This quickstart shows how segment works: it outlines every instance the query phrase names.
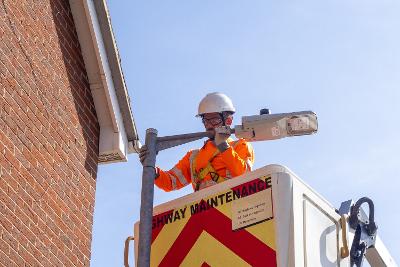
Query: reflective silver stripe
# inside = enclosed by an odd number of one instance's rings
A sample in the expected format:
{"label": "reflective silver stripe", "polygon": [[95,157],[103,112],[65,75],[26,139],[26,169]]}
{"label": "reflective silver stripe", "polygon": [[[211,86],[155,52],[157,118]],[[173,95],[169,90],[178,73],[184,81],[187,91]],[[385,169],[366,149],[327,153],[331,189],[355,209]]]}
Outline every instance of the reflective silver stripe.
{"label": "reflective silver stripe", "polygon": [[229,178],[233,178],[232,177],[229,170],[227,168],[226,173],[226,178],[231,179]]}
{"label": "reflective silver stripe", "polygon": [[171,175],[170,173],[169,176],[171,180],[172,190],[176,190],[177,188],[176,180],[175,176]]}
{"label": "reflective silver stripe", "polygon": [[193,171],[193,166],[194,160],[197,156],[199,152],[199,150],[197,149],[192,151],[189,161],[190,159],[190,166],[191,180],[194,185],[195,183],[195,179]]}
{"label": "reflective silver stripe", "polygon": [[246,162],[247,169],[246,167],[246,173],[248,171],[252,171],[252,167],[253,165],[250,159],[246,159],[245,163]]}
{"label": "reflective silver stripe", "polygon": [[188,183],[181,170],[176,167],[175,167],[171,170],[178,178],[180,183],[184,186],[188,184]]}

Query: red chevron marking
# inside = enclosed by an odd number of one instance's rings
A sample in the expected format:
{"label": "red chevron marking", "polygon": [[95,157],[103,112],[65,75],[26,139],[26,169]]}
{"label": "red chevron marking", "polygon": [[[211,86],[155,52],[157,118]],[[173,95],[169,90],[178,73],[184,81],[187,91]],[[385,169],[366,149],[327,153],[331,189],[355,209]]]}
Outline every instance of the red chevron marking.
{"label": "red chevron marking", "polygon": [[160,219],[164,217],[165,215],[173,213],[174,210],[170,210],[165,212],[164,212],[157,215],[153,216],[153,221],[152,238],[151,243],[153,243],[156,238],[163,228],[165,224],[166,223],[161,223],[161,225],[157,226],[157,224],[154,226],[154,220],[156,220],[155,222],[157,222],[157,218],[158,220],[160,217]]}
{"label": "red chevron marking", "polygon": [[171,267],[180,265],[203,231],[207,232],[248,263],[252,266],[276,267],[276,252],[244,229],[236,231],[232,231],[231,220],[222,213],[216,209],[210,209],[195,215],[192,215],[168,252],[161,262],[159,266]]}

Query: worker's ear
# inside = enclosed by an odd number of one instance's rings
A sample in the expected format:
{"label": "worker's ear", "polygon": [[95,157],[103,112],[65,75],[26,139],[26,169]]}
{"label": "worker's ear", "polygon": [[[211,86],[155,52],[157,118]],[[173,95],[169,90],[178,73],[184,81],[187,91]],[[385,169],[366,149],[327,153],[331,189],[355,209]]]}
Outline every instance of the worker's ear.
{"label": "worker's ear", "polygon": [[228,116],[225,120],[225,125],[230,126],[232,124],[233,120],[233,116]]}

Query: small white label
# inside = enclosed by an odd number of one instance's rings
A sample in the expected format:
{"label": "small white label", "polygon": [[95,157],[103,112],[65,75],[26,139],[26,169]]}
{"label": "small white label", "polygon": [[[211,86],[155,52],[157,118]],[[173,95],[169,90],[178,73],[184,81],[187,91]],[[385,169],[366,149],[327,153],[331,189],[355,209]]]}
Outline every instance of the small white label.
{"label": "small white label", "polygon": [[273,218],[272,199],[272,188],[267,189],[262,191],[251,195],[246,197],[243,197],[232,202],[232,230],[236,230],[265,220]]}

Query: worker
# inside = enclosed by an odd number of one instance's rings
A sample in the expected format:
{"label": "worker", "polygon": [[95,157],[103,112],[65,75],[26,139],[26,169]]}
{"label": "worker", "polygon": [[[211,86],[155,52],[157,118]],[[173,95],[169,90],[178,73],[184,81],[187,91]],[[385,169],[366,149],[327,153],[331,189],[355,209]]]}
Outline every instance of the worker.
{"label": "worker", "polygon": [[[230,137],[230,131],[221,131],[232,124],[235,109],[230,99],[225,94],[219,93],[210,93],[205,96],[199,104],[197,117],[201,118],[206,130],[212,133],[212,137],[205,141],[204,145],[200,149],[190,150],[170,171],[165,171],[156,166],[156,173],[155,184],[165,191],[170,191],[179,189],[189,184],[197,191],[227,180],[240,175],[251,170],[254,162],[254,153],[251,144],[242,139],[234,141]],[[143,146],[138,154],[142,165],[148,153],[147,147]]]}

